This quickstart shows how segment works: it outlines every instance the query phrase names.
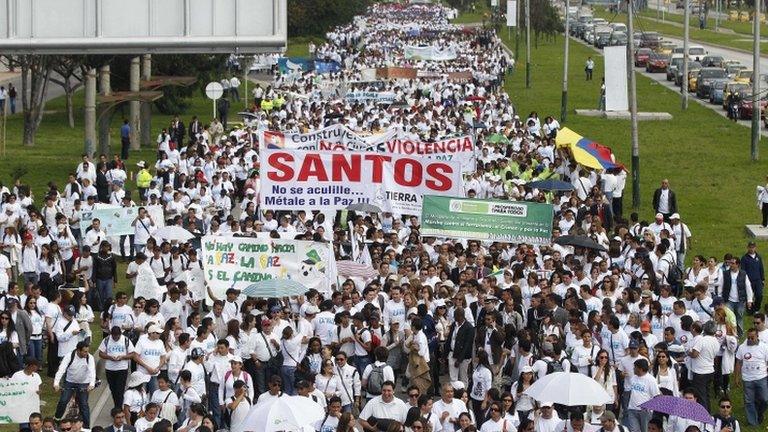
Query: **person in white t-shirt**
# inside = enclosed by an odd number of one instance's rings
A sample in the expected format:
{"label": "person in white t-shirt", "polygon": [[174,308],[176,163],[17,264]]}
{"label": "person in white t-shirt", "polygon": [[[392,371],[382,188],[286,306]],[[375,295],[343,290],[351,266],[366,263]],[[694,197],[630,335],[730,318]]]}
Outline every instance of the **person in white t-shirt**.
{"label": "person in white t-shirt", "polygon": [[248,397],[247,386],[242,380],[236,380],[233,385],[234,395],[228,398],[225,402],[227,410],[229,414],[230,428],[233,430],[238,430],[238,426],[245,420],[252,404],[252,399]]}
{"label": "person in white t-shirt", "polygon": [[132,223],[134,230],[134,244],[135,252],[138,253],[144,252],[148,240],[151,236],[155,229],[155,222],[144,206],[138,209],[138,215]]}
{"label": "person in white t-shirt", "polygon": [[137,371],[150,377],[147,386],[148,393],[151,394],[158,388],[157,384],[157,380],[160,370],[167,360],[167,355],[164,344],[160,337],[163,331],[161,327],[153,324],[149,328],[148,333],[148,337],[140,339],[134,349],[137,366]]}
{"label": "person in white t-shirt", "polygon": [[641,405],[661,393],[655,378],[648,373],[649,367],[649,363],[647,359],[642,358],[635,361],[634,366],[634,376],[629,380],[630,396],[626,417],[626,421],[628,426],[631,431],[647,431],[648,425],[652,412],[640,408]]}
{"label": "person in white t-shirt", "polygon": [[374,428],[369,422],[372,418],[376,418],[379,422],[388,420],[393,421],[404,422],[409,408],[404,401],[395,397],[394,392],[395,384],[391,381],[385,381],[382,385],[382,394],[370,400],[365,406],[361,412],[359,418],[359,422],[365,430],[370,430]]}
{"label": "person in white t-shirt", "polygon": [[690,366],[690,371],[692,375],[691,385],[695,391],[700,404],[707,408],[709,413],[709,389],[714,378],[715,369],[714,366],[715,358],[720,351],[721,344],[715,336],[716,326],[712,320],[702,325],[697,322],[692,324],[691,331],[694,336],[688,355],[691,359]]}
{"label": "person in white t-shirt", "polygon": [[[747,340],[738,347],[735,355],[737,360],[734,377],[741,376],[743,382],[745,406],[747,421],[750,425],[755,426],[762,424],[764,410],[768,403],[768,384],[765,380],[768,376],[768,345],[760,341],[757,329],[752,328],[747,331]],[[763,407],[761,412],[759,407]]]}

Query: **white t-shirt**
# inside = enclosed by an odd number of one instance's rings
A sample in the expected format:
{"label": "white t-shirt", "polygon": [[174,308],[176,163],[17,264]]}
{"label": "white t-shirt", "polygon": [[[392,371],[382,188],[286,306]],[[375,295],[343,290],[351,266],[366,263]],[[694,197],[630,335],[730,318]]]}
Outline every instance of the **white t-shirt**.
{"label": "white t-shirt", "polygon": [[[141,338],[135,347],[134,352],[138,353],[143,362],[152,368],[156,368],[160,365],[161,359],[167,355],[163,341],[159,339],[153,341],[148,338]],[[158,374],[150,374],[143,366],[138,365],[136,370],[144,374],[152,376]]]}
{"label": "white t-shirt", "polygon": [[660,391],[656,379],[649,373],[647,373],[641,377],[636,375],[631,378],[629,385],[631,392],[628,409],[638,410],[640,405],[660,394]]}
{"label": "white t-shirt", "polygon": [[497,421],[492,420],[494,419],[489,419],[483,423],[480,429],[480,432],[512,432],[516,430],[516,427],[512,423],[512,422],[502,417]]}
{"label": "white t-shirt", "polygon": [[698,374],[707,374],[714,373],[714,361],[720,349],[720,342],[713,336],[709,336],[699,335],[693,342],[692,350],[696,350],[699,354],[697,358],[691,358],[691,372]]}
{"label": "white t-shirt", "polygon": [[313,426],[315,431],[322,432],[336,432],[338,425],[339,421],[338,417],[328,416],[323,419],[316,421]]}
{"label": "white t-shirt", "polygon": [[[124,336],[121,335],[119,339],[116,341],[110,336],[109,336],[103,340],[99,347],[99,351],[111,356],[123,356],[134,351],[134,347],[131,341]],[[110,371],[123,370],[128,370],[130,360],[119,360],[121,361],[105,360],[105,369]]]}
{"label": "white t-shirt", "polygon": [[389,419],[397,421],[401,423],[405,421],[409,407],[402,400],[395,397],[391,402],[387,403],[383,401],[381,395],[370,400],[365,406],[360,414],[359,418],[366,420],[372,417],[383,419]]}
{"label": "white t-shirt", "polygon": [[742,379],[745,381],[755,381],[765,379],[768,374],[768,345],[761,342],[756,345],[751,346],[744,342],[738,348],[736,352],[736,358],[742,361]]}

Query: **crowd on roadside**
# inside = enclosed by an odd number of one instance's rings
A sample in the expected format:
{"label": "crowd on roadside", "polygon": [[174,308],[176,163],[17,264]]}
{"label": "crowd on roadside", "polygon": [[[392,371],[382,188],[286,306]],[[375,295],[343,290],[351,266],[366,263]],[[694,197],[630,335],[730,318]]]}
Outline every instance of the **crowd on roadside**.
{"label": "crowd on roadside", "polygon": [[[761,424],[768,398],[768,332],[761,309],[765,269],[753,242],[744,253],[719,257],[692,256],[692,231],[680,218],[677,197],[666,179],[653,196],[654,220],[648,224],[633,213],[626,219],[622,199],[626,174],[622,169],[592,170],[579,166],[570,153],[554,145],[559,126],[554,118],[540,119],[535,112],[522,117],[502,87],[510,61],[492,29],[462,29],[447,22],[444,8],[434,5],[401,6],[377,4],[364,16],[329,33],[328,42],[316,48],[315,57],[336,60],[343,69],[327,74],[308,72],[278,75],[272,87],[254,89],[254,114],[244,126],[230,129],[193,118],[187,127],[178,118],[158,135],[158,159],[154,164],[136,161],[136,189],[127,188],[132,161],[84,156],[62,188],[54,183],[38,203],[24,186],[2,190],[0,249],[0,332],[0,371],[14,358],[24,369],[11,371],[19,378],[41,382],[37,371],[44,369],[61,396],[53,419],[34,414],[23,430],[184,431],[237,430],[254,405],[290,394],[309,397],[328,413],[313,426],[317,431],[428,431],[613,432],[740,432],[740,421]],[[338,211],[335,216],[308,209],[276,212],[259,206],[259,130],[306,132],[341,123],[361,135],[395,129],[427,141],[458,134],[473,134],[477,148],[477,168],[463,179],[467,197],[546,202],[555,207],[552,244],[534,245],[422,237],[418,215]],[[342,279],[329,296],[313,290],[294,298],[247,298],[232,288],[221,298],[200,299],[189,288],[182,274],[203,267],[198,249],[202,235],[250,237],[270,231],[332,244],[337,260],[350,260],[354,241],[368,251],[375,277]],[[86,231],[80,231],[80,217],[100,204],[127,206],[163,205],[165,224],[183,227],[196,236],[190,243],[162,241],[154,236],[158,224],[144,208],[136,216],[133,235],[109,238],[96,219]],[[563,407],[524,393],[536,380],[556,371],[576,371],[596,380],[612,398],[611,404],[585,407]],[[662,393],[696,401],[708,409],[717,401],[714,426],[642,410],[639,405]],[[87,397],[98,383],[95,362],[102,361],[113,407],[111,425],[93,425]],[[121,280],[134,285],[140,266],[149,266],[164,291],[161,300],[130,296]],[[417,78],[364,81],[365,68],[410,66],[429,73]],[[342,88],[394,92],[396,103],[354,102],[340,97]],[[430,46],[457,57],[437,61],[406,58],[404,46]],[[554,192],[529,187],[530,181],[562,178],[573,190]],[[574,247],[555,240],[564,235],[586,236],[606,250]],[[744,394],[746,416],[736,419],[731,398],[738,384]],[[90,323],[101,323],[102,342],[95,345]],[[471,78],[451,81],[454,72],[471,72]],[[117,273],[120,258],[128,263],[125,273]],[[742,328],[747,313],[754,327]]]}

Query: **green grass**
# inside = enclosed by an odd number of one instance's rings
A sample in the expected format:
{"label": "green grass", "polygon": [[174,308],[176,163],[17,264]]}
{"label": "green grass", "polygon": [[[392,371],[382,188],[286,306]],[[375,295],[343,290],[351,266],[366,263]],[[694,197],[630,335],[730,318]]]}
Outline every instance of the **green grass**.
{"label": "green grass", "polygon": [[[739,34],[751,36],[753,32],[753,26],[752,22],[744,22],[724,20],[719,20],[719,27],[723,29],[727,29]],[[682,25],[684,21],[683,15],[679,14],[665,13],[664,20]],[[661,15],[654,10],[649,9],[636,13],[640,16],[655,19]],[[719,33],[714,31],[716,20],[711,17],[707,19],[707,28],[704,30],[714,33]],[[691,14],[689,21],[691,28],[698,28],[699,24],[698,14]],[[761,26],[761,35],[768,35],[768,26],[764,22]]]}
{"label": "green grass", "polygon": [[474,10],[471,5],[468,10],[460,12],[457,18],[451,21],[454,24],[480,23],[490,19],[490,10],[486,1],[475,1],[473,4]]}
{"label": "green grass", "polygon": [[[721,256],[726,252],[743,253],[746,247],[743,224],[759,220],[759,212],[755,205],[755,185],[761,183],[765,172],[763,162],[750,162],[749,149],[750,129],[735,124],[692,101],[687,111],[681,110],[679,95],[638,74],[637,79],[638,109],[642,111],[667,111],[675,117],[670,121],[640,122],[639,127],[641,165],[640,186],[641,196],[640,219],[651,220],[653,211],[651,207],[652,194],[663,178],[669,178],[672,189],[677,193],[679,209],[684,222],[688,224],[693,234],[689,258],[694,254]],[[585,82],[582,63],[591,55],[596,63],[595,71],[603,71],[603,58],[594,51],[578,43],[572,43],[569,73],[569,116],[564,126],[612,148],[618,160],[630,168],[630,122],[578,116],[572,111],[576,108],[595,108],[598,100],[601,72],[596,73],[594,81]],[[523,119],[531,111],[537,111],[541,119],[548,115],[560,116],[563,38],[559,37],[555,42],[540,42],[536,48],[532,42],[532,87],[526,90],[524,63],[520,63],[516,71],[507,78],[506,89]],[[743,402],[743,390],[731,387],[735,411],[745,432],[757,432],[759,428],[746,426]],[[625,215],[631,211],[632,184],[629,178],[624,193]],[[514,45],[514,38],[509,39],[503,31],[502,37],[511,49]],[[759,242],[764,254],[768,243]],[[521,44],[523,60],[525,47]]]}
{"label": "green grass", "polygon": [[[753,45],[751,41],[739,39],[749,39],[749,35],[742,35],[743,37],[737,35],[715,32],[709,29],[701,30],[697,26],[690,26],[690,40],[698,42],[726,47],[746,51],[751,51]],[[635,22],[635,31],[654,31],[669,36],[678,38],[682,38],[684,30],[681,26],[670,23],[662,23],[651,19],[640,17],[636,17]],[[605,10],[595,9],[595,16],[606,19],[610,21],[627,23],[627,15],[623,13],[617,14],[611,13]]]}
{"label": "green grass", "polygon": [[320,37],[293,37],[288,39],[288,46],[286,52],[286,56],[291,57],[309,57],[309,51],[308,46],[310,42],[314,42],[318,46],[326,41]]}

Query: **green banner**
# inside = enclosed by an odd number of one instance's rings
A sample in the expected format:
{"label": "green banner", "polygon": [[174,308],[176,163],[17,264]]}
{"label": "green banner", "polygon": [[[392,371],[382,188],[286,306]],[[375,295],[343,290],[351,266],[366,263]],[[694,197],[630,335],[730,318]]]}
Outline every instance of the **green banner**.
{"label": "green banner", "polygon": [[527,202],[470,199],[425,195],[422,209],[421,232],[422,236],[431,236],[520,243],[546,244],[551,242],[553,218],[553,205]]}

